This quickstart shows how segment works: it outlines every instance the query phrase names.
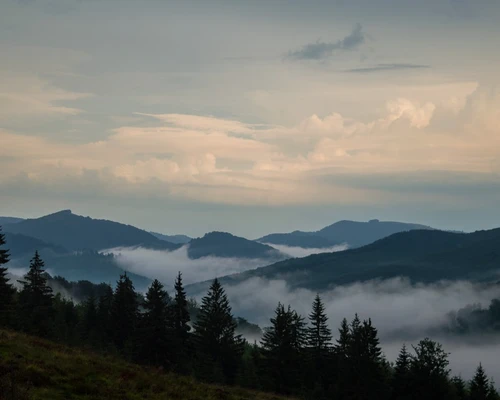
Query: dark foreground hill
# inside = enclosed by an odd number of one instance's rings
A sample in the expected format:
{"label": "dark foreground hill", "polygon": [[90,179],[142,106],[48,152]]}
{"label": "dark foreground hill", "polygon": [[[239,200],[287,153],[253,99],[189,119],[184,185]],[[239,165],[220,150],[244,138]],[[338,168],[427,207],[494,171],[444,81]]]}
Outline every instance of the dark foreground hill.
{"label": "dark foreground hill", "polygon": [[0,398],[22,400],[38,399],[63,400],[71,399],[86,400],[115,400],[134,399],[163,400],[167,399],[206,400],[226,399],[231,400],[275,400],[284,399],[283,397],[231,387],[217,386],[200,383],[191,378],[163,372],[158,369],[142,367],[124,362],[115,358],[102,356],[74,348],[70,348],[37,338],[10,331],[0,330]]}
{"label": "dark foreground hill", "polygon": [[395,234],[360,248],[334,253],[324,253],[301,258],[287,260],[231,276],[224,277],[220,280],[226,284],[233,284],[255,277],[270,279],[286,279],[290,287],[301,287],[317,290],[323,290],[332,286],[376,279],[385,279],[397,277],[406,277],[415,282],[436,282],[440,280],[455,280],[464,279],[476,281],[498,280],[500,268],[500,229],[463,234],[433,230],[417,230]]}
{"label": "dark foreground hill", "polygon": [[39,218],[25,220],[12,224],[8,224],[3,227],[4,231],[28,236],[56,245],[61,246],[69,250],[100,250],[118,247],[143,246],[150,248],[172,250],[180,246],[160,239],[147,232],[133,226],[106,220],[94,219],[73,214],[70,210],[65,210]]}
{"label": "dark foreground hill", "polygon": [[224,232],[213,232],[205,234],[202,238],[193,239],[189,244],[188,256],[193,259],[210,256],[228,258],[241,258],[266,259],[276,261],[282,259],[288,258],[288,256],[281,253],[275,249],[269,246]]}
{"label": "dark foreground hill", "polygon": [[387,221],[372,220],[368,222],[361,222],[344,220],[335,223],[315,232],[308,232],[296,231],[289,233],[283,233],[271,234],[257,239],[258,242],[307,248],[326,248],[341,244],[348,244],[351,248],[364,246],[378,240],[396,233],[413,230],[432,229],[432,228],[424,225]]}

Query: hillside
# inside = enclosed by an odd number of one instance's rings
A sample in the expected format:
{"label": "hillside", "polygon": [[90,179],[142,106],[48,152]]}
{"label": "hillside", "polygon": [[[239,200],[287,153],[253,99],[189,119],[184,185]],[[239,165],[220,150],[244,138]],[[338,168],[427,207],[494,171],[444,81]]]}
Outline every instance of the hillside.
{"label": "hillside", "polygon": [[500,228],[492,230],[464,234],[431,230],[417,230],[399,233],[380,240],[370,245],[355,249],[334,253],[324,253],[296,259],[287,260],[253,270],[221,278],[222,282],[226,284],[240,282],[253,277],[260,277],[270,279],[281,279],[285,276],[290,287],[302,287],[317,290],[324,290],[331,286],[375,279],[382,279],[400,276],[407,277],[415,282],[434,282],[445,279],[449,280],[466,279],[481,281],[499,279],[497,274],[500,269]]}
{"label": "hillside", "polygon": [[63,254],[69,252],[64,247],[45,242],[36,238],[20,234],[16,234],[7,232],[5,234],[5,239],[9,246],[9,251],[11,259],[19,258],[25,255],[29,255],[31,256],[37,251],[44,254],[46,253]]}
{"label": "hillside", "polygon": [[196,400],[215,399],[240,400],[277,400],[285,398],[273,395],[255,392],[238,388],[218,386],[199,383],[191,378],[168,373],[163,373],[158,369],[148,368],[130,364],[112,357],[105,357],[81,350],[67,347],[11,331],[0,330],[0,394],[4,394],[6,399],[33,400],[65,400],[70,399],[115,400],[156,400],[175,399]]}
{"label": "hillside", "polygon": [[193,259],[210,256],[229,258],[247,258],[276,260],[284,259],[288,257],[270,246],[266,245],[240,237],[235,236],[224,232],[213,232],[205,234],[202,238],[193,239],[189,244],[188,251],[188,256]]}
{"label": "hillside", "polygon": [[0,226],[3,226],[9,224],[17,223],[23,221],[23,219],[22,218],[12,217],[0,217]]}
{"label": "hillside", "polygon": [[319,231],[309,232],[295,231],[291,233],[287,233],[271,234],[257,239],[258,242],[308,248],[326,248],[341,244],[348,244],[350,248],[360,247],[396,233],[412,230],[433,229],[433,228],[423,225],[407,223],[373,220],[366,222],[349,221],[343,220],[323,228]]}
{"label": "hillside", "polygon": [[145,231],[132,226],[106,220],[94,219],[73,214],[70,210],[66,210],[35,219],[27,219],[14,224],[9,224],[4,227],[5,232],[15,233],[33,237],[42,241],[67,248],[69,250],[80,250],[84,249],[99,250],[117,247],[144,246],[150,248],[171,250],[180,247],[178,245],[161,240]]}
{"label": "hillside", "polygon": [[159,239],[172,243],[177,244],[185,244],[189,243],[192,239],[191,237],[184,235],[178,234],[180,235],[165,235],[160,233],[154,232],[150,232],[151,234]]}

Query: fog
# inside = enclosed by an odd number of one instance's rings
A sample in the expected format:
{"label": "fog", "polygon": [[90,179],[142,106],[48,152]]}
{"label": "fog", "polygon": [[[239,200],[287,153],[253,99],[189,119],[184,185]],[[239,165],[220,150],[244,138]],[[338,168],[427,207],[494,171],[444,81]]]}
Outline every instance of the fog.
{"label": "fog", "polygon": [[168,286],[172,286],[179,271],[182,272],[184,284],[188,284],[212,279],[218,277],[256,268],[270,264],[270,260],[256,259],[244,259],[213,257],[204,257],[197,259],[190,259],[187,252],[188,246],[184,246],[174,251],[153,250],[141,248],[117,248],[106,250],[106,252],[114,254],[116,261],[121,268],[152,279],[158,279]]}
{"label": "fog", "polygon": [[[364,282],[341,286],[320,293],[325,305],[331,327],[335,338],[342,319],[346,316],[350,321],[357,312],[361,319],[371,318],[373,323],[378,329],[384,352],[390,361],[394,361],[403,343],[411,345],[428,336],[442,343],[446,352],[450,352],[450,366],[454,373],[468,379],[481,361],[489,374],[494,377],[496,382],[500,382],[500,370],[496,355],[500,353],[500,339],[489,336],[453,337],[444,333],[444,329],[449,323],[448,314],[471,304],[481,304],[487,307],[492,299],[500,297],[500,285],[484,285],[467,282],[440,282],[432,284],[413,284],[403,277],[388,280]],[[216,277],[239,272],[268,264],[266,260],[230,259],[211,257],[192,260],[187,257],[187,246],[172,252],[139,249],[112,249],[117,256],[117,261],[121,267],[133,272],[161,280],[170,287],[178,271],[182,271],[186,284],[212,279]],[[225,287],[235,316],[241,316],[263,327],[268,326],[278,301],[290,306],[303,316],[307,317],[316,292],[307,289],[291,288],[284,279],[271,280],[252,278],[241,283]],[[279,250],[294,256],[304,256],[317,249],[300,249],[283,246],[273,246]],[[199,301],[205,293],[199,293],[195,296]]]}
{"label": "fog", "polygon": [[295,258],[305,257],[314,254],[343,251],[349,249],[347,244],[338,245],[327,248],[311,248],[293,247],[284,245],[280,245],[269,243],[261,242],[272,247],[273,247],[283,253]]}

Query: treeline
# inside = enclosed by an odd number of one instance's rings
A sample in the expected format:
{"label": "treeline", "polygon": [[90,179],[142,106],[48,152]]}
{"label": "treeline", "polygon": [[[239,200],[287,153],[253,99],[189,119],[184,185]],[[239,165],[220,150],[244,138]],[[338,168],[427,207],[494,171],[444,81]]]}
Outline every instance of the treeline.
{"label": "treeline", "polygon": [[456,334],[482,334],[487,333],[496,334],[500,333],[500,299],[493,299],[487,308],[482,308],[480,304],[476,304],[470,305],[448,314],[448,319],[449,323],[447,329],[450,332]]}
{"label": "treeline", "polygon": [[321,298],[317,295],[307,320],[288,307],[279,303],[260,343],[248,344],[236,331],[237,324],[223,288],[216,278],[201,303],[195,321],[191,321],[188,303],[180,272],[175,282],[174,292],[171,297],[158,280],[154,280],[143,299],[135,290],[130,278],[125,274],[120,277],[114,290],[110,285],[101,286],[99,295],[92,294],[84,301],[77,304],[54,293],[48,284],[43,261],[37,252],[32,258],[28,272],[20,282],[21,290],[16,290],[8,281],[6,264],[9,259],[8,251],[2,248],[5,239],[0,233],[0,326],[6,327],[71,345],[85,346],[99,352],[115,354],[134,362],[194,376],[201,380],[268,391],[310,399],[344,399],[348,400],[389,399],[500,400],[492,381],[488,379],[480,364],[471,382],[450,375],[448,355],[439,344],[429,339],[421,340],[410,352],[404,345],[394,365],[384,358],[377,331],[370,320],[360,320],[357,315],[350,323],[344,319],[339,330],[338,338],[334,340]]}

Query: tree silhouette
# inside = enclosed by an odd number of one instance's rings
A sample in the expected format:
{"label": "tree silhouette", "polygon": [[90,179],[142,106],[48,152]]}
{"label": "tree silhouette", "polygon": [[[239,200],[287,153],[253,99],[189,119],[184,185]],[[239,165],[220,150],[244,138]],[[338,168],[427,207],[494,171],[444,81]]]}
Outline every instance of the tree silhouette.
{"label": "tree silhouette", "polygon": [[470,400],[487,400],[489,392],[489,382],[483,367],[480,363],[470,383]]}
{"label": "tree silhouette", "polygon": [[0,326],[9,326],[12,322],[14,297],[15,290],[13,286],[9,284],[9,280],[7,277],[7,268],[2,266],[9,262],[9,253],[7,249],[1,248],[3,246],[6,244],[4,235],[1,231],[1,227],[0,227]]}

